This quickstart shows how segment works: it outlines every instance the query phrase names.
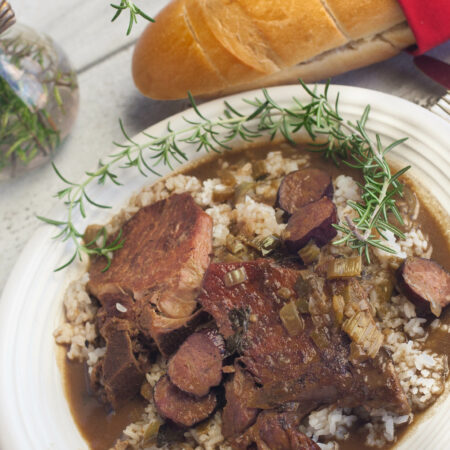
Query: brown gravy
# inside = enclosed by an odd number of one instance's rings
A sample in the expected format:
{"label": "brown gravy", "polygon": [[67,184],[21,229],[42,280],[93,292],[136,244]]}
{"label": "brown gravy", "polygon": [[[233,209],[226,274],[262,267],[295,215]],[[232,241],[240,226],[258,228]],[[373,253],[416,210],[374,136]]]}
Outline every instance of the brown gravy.
{"label": "brown gravy", "polygon": [[[65,389],[67,398],[75,421],[83,437],[93,450],[102,450],[109,449],[120,436],[124,428],[130,423],[139,420],[147,402],[140,398],[136,398],[116,413],[107,411],[90,392],[86,364],[73,362],[65,358],[64,367]],[[427,234],[433,246],[433,258],[445,268],[450,271],[450,240],[445,238],[442,228],[435,217],[422,201],[418,220]],[[231,152],[226,156],[226,160],[231,164],[244,160],[250,161],[265,158],[268,152],[274,150],[274,146],[267,146],[262,148]],[[216,158],[205,161],[182,172],[197,177],[202,180],[215,177],[219,169]],[[434,351],[445,352],[450,358],[450,333],[437,330],[431,333],[426,346]],[[358,178],[354,171],[346,166],[337,167],[311,153],[312,166],[327,170],[333,176],[345,174]],[[365,445],[365,435],[354,433],[349,439],[340,443],[340,449],[345,450],[353,450],[374,449]],[[443,312],[441,319],[443,323],[450,325],[450,307]],[[283,145],[283,155],[287,156],[300,150]],[[398,429],[397,434],[400,440],[412,427],[405,426]],[[420,419],[420,414],[416,414],[414,424]],[[383,447],[384,450],[392,448],[395,444]],[[405,181],[412,187],[411,182]]]}
{"label": "brown gravy", "polygon": [[72,414],[79,429],[83,437],[89,444],[92,450],[103,450],[112,447],[124,428],[130,423],[139,420],[145,408],[146,401],[140,397],[135,398],[127,404],[117,413],[108,411],[96,398],[89,389],[89,379],[86,364],[72,361],[65,358],[65,387],[66,393],[71,409]]}

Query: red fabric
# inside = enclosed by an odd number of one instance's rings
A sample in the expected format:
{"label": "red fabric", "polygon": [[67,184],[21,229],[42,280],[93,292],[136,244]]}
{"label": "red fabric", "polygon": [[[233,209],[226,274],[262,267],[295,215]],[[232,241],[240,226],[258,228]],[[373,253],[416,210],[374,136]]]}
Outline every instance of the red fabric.
{"label": "red fabric", "polygon": [[450,0],[398,0],[398,1],[415,36],[418,47],[411,52],[416,55],[421,54],[438,45],[445,42],[450,39]]}

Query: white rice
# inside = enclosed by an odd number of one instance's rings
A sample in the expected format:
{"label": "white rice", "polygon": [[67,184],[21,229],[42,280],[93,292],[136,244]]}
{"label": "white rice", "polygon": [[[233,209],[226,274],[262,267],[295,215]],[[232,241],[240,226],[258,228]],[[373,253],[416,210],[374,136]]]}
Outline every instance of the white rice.
{"label": "white rice", "polygon": [[277,223],[277,220],[274,208],[263,203],[255,202],[251,197],[246,196],[244,202],[236,205],[235,214],[234,216],[237,224],[241,232],[249,236],[266,236],[272,234],[280,234],[286,225]]}
{"label": "white rice", "polygon": [[333,182],[334,192],[333,197],[333,201],[336,205],[338,217],[340,221],[344,221],[345,217],[348,216],[352,219],[357,217],[356,212],[346,203],[350,200],[357,202],[361,200],[360,188],[352,177],[344,175],[338,175]]}
{"label": "white rice", "polygon": [[[395,256],[380,250],[374,250],[374,268],[371,277],[365,285],[369,292],[370,301],[380,319],[379,325],[385,336],[384,344],[391,352],[401,384],[414,410],[420,410],[432,404],[443,391],[447,372],[447,362],[445,357],[424,349],[428,333],[425,319],[416,316],[414,305],[401,295],[397,295],[388,300],[376,288],[389,280],[388,270],[397,267],[405,257],[414,255],[429,258],[433,252],[427,236],[416,226],[407,231],[405,240],[397,240],[391,232],[385,233],[386,244],[398,252]],[[310,161],[309,154],[285,159],[280,151],[269,152],[264,166],[269,173],[263,181],[258,181],[254,190],[244,197],[234,206],[231,201],[219,204],[214,201],[214,193],[226,189],[219,178],[211,178],[202,182],[195,177],[181,174],[175,175],[147,187],[131,198],[129,204],[107,224],[108,233],[114,233],[141,208],[176,193],[190,192],[195,200],[213,219],[213,247],[218,248],[224,246],[230,233],[243,234],[250,238],[272,234],[280,234],[285,226],[282,222],[283,212],[272,207],[281,177],[298,168],[308,167]],[[95,325],[96,306],[84,289],[89,277],[86,273],[82,278],[71,283],[64,298],[66,322],[54,332],[56,343],[69,345],[68,359],[86,360],[90,369],[104,356],[105,347],[95,348],[94,343],[98,337]],[[301,425],[301,430],[315,441],[325,450],[338,450],[338,442],[347,439],[358,418],[356,411],[330,406],[311,412]],[[364,425],[367,446],[379,447],[395,440],[395,428],[411,420],[412,416],[399,416],[380,409],[369,411],[370,421]],[[221,433],[221,416],[219,411],[205,423],[191,429],[185,433],[186,444],[174,445],[170,448],[212,449],[229,449]],[[147,406],[140,420],[127,426],[123,433],[123,439],[115,445],[116,450],[123,449],[128,445],[134,448],[155,448],[142,442],[149,424],[156,422],[163,423],[151,401]],[[340,221],[346,216],[354,219],[356,212],[346,204],[348,200],[360,201],[360,188],[350,176],[340,175],[333,180],[334,190],[333,200],[336,205]],[[160,359],[145,376],[151,388],[166,371],[165,362]],[[235,176],[237,183],[254,182],[251,163],[246,163],[237,169]],[[437,318],[428,329],[443,327]],[[343,249],[330,246],[330,253],[342,253]],[[222,169],[229,167],[228,162],[223,162]]]}
{"label": "white rice", "polygon": [[328,440],[332,438],[334,439],[345,440],[349,437],[351,427],[358,419],[356,415],[352,415],[350,409],[343,409],[332,405],[312,412],[308,416],[305,424],[300,426],[300,430],[315,441],[317,442],[322,439]]}
{"label": "white rice", "polygon": [[210,215],[213,220],[213,247],[219,247],[225,245],[227,236],[230,234],[229,227],[233,219],[232,210],[231,206],[227,204],[222,204],[213,206],[205,210],[206,213]]}
{"label": "white rice", "polygon": [[371,421],[363,426],[368,432],[366,439],[366,445],[373,447],[381,447],[388,443],[392,443],[395,439],[395,427],[407,423],[411,420],[411,416],[407,415],[397,416],[383,409],[373,409],[370,413]]}
{"label": "white rice", "polygon": [[64,295],[64,305],[66,321],[53,332],[56,343],[68,345],[69,349],[67,355],[69,359],[82,361],[88,359],[89,353],[95,351],[94,342],[98,336],[95,324],[95,318],[98,307],[92,303],[91,299],[87,293],[85,287],[89,279],[89,274],[85,273],[81,278],[70,283]]}

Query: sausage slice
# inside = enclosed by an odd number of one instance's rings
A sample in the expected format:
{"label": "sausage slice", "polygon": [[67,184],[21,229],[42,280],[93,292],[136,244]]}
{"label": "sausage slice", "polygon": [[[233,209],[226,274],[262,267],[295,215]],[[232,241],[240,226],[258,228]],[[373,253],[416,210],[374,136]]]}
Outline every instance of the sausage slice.
{"label": "sausage slice", "polygon": [[416,257],[412,257],[406,259],[398,271],[399,288],[402,290],[406,297],[416,305],[419,312],[425,313],[431,310],[435,315],[439,315],[440,310],[450,303],[450,274],[437,263],[432,260]]}
{"label": "sausage slice", "polygon": [[165,375],[158,380],[155,386],[153,395],[156,408],[159,414],[163,417],[171,420],[179,426],[190,427],[202,421],[210,416],[215,409],[217,401],[215,395],[211,393],[204,397],[198,399],[187,394],[180,390],[170,381],[168,376]]}
{"label": "sausage slice", "polygon": [[302,207],[295,212],[290,218],[282,236],[285,241],[286,245],[291,252],[296,252],[303,247],[312,239],[318,247],[323,246],[336,236],[337,232],[333,225],[337,220],[337,214],[335,205],[326,196],[319,200]]}
{"label": "sausage slice", "polygon": [[171,359],[168,366],[168,374],[173,384],[186,393],[199,397],[205,396],[209,391],[211,387],[219,385],[222,378],[222,359],[225,348],[224,340],[216,330],[209,329],[195,333],[188,337]]}
{"label": "sausage slice", "polygon": [[333,187],[330,175],[324,171],[317,169],[305,169],[292,172],[285,176],[281,183],[278,191],[277,202],[280,208],[290,215],[297,211],[300,208],[310,203],[317,201],[325,196],[331,198],[333,194]]}

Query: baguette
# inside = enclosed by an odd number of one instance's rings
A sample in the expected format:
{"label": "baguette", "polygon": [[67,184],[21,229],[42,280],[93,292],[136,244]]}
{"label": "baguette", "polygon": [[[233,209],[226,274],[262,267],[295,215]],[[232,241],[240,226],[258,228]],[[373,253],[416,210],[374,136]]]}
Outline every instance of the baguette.
{"label": "baguette", "polygon": [[380,61],[395,55],[403,48],[414,43],[414,37],[406,22],[402,11],[395,0],[286,0],[279,2],[272,0],[174,0],[156,16],[156,22],[148,26],[138,41],[133,56],[132,70],[135,84],[144,95],[157,99],[176,99],[186,97],[189,90],[193,95],[214,96],[264,86],[293,82],[300,78],[307,82],[315,81]]}

